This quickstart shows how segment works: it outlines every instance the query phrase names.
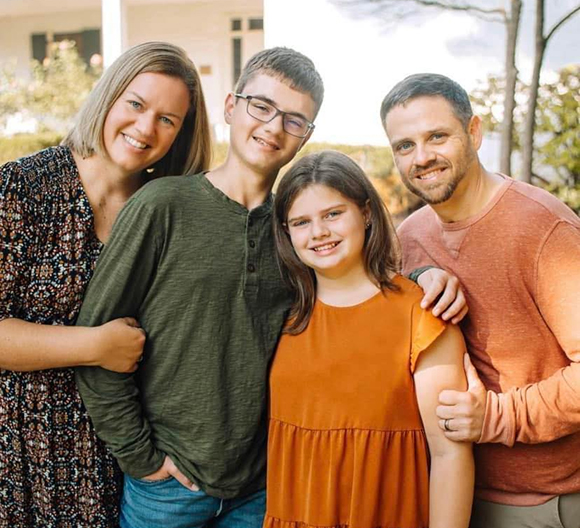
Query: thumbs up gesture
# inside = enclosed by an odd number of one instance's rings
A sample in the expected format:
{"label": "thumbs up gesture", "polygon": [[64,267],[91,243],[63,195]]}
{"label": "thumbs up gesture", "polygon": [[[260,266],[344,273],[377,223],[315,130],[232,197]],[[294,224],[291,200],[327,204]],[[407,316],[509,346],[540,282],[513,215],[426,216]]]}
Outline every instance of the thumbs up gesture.
{"label": "thumbs up gesture", "polygon": [[436,413],[439,419],[439,425],[444,431],[447,438],[456,441],[476,442],[480,439],[485,415],[487,392],[477,373],[467,353],[464,356],[464,368],[468,384],[467,391],[442,390],[439,396],[439,404],[436,409]]}

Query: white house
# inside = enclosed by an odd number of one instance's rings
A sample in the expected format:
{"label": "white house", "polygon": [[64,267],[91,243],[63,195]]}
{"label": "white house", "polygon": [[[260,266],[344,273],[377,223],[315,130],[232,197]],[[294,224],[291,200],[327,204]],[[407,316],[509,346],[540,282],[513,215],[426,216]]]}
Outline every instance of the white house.
{"label": "white house", "polygon": [[44,59],[48,43],[67,39],[74,40],[80,53],[87,61],[95,54],[103,55],[106,66],[125,48],[145,41],[164,40],[183,47],[197,66],[201,76],[211,121],[218,141],[225,139],[225,127],[223,123],[223,103],[225,96],[232,88],[246,60],[264,47],[264,0],[0,0],[0,62],[17,59],[17,73],[27,75],[31,58]]}

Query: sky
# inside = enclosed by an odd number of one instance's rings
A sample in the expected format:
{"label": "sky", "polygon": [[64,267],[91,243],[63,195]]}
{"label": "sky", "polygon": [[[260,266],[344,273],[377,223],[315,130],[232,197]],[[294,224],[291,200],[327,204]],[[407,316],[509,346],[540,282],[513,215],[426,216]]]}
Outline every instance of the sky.
{"label": "sky", "polygon": [[[430,10],[424,18],[391,23],[381,19],[356,16],[325,0],[264,0],[265,26],[265,46],[289,46],[307,55],[313,60],[325,83],[325,100],[316,122],[316,128],[312,141],[358,144],[385,145],[386,141],[379,117],[380,102],[392,86],[409,74],[421,72],[443,73],[457,81],[469,92],[489,73],[503,72],[504,40],[503,25],[489,23],[458,13]],[[565,24],[550,41],[544,61],[545,72],[554,71],[568,64],[580,62],[580,13]],[[524,0],[525,4],[519,40],[518,67],[525,81],[531,76],[533,44],[533,1]],[[550,27],[567,11],[578,4],[578,0],[547,0],[546,27]],[[502,3],[489,0],[486,5]]]}

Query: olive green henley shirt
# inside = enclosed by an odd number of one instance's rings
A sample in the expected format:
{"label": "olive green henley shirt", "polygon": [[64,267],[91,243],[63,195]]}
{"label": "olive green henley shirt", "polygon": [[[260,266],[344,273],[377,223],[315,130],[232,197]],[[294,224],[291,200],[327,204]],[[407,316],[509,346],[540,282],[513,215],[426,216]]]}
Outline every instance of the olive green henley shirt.
{"label": "olive green henley shirt", "polygon": [[202,173],[194,176],[168,177],[149,183],[131,198],[119,216],[90,283],[77,324],[92,327],[122,316],[136,317],[147,333],[144,358],[135,374],[120,374],[96,367],[77,369],[77,384],[99,437],[108,444],[124,472],[138,479],[157,471],[167,453],[184,474],[210,495],[230,499],[265,487],[267,371],[290,303],[275,261],[271,221],[272,196],[262,205],[250,211],[215,188]]}

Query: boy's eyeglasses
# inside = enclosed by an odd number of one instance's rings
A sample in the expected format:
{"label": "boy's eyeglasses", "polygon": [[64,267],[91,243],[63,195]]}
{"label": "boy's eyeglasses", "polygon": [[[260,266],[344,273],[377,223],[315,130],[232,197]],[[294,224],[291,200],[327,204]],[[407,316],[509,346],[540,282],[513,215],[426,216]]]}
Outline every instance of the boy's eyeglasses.
{"label": "boy's eyeglasses", "polygon": [[283,129],[289,134],[299,138],[303,138],[316,126],[303,117],[299,115],[282,111],[270,103],[258,97],[244,94],[233,94],[237,98],[245,99],[247,103],[247,113],[252,117],[262,122],[269,123],[279,115],[282,115]]}

